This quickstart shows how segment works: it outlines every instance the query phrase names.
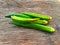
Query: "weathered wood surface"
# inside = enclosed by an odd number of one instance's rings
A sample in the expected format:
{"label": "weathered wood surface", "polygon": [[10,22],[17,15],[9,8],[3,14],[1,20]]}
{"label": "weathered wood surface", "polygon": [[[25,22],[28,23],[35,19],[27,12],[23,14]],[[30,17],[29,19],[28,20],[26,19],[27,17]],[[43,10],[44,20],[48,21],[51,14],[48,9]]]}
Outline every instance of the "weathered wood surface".
{"label": "weathered wood surface", "polygon": [[[39,1],[33,0],[34,1],[30,0],[0,0],[0,45],[60,45],[60,2],[48,1],[41,1],[37,0]],[[53,19],[50,23],[50,25],[56,29],[55,33],[51,34],[51,33],[44,32],[31,29],[24,28],[22,27],[18,27],[14,25],[8,23],[11,21],[11,20],[4,17],[6,14],[12,13],[16,13],[23,12],[24,11],[29,11],[38,13],[45,14],[49,15],[53,17]]]}

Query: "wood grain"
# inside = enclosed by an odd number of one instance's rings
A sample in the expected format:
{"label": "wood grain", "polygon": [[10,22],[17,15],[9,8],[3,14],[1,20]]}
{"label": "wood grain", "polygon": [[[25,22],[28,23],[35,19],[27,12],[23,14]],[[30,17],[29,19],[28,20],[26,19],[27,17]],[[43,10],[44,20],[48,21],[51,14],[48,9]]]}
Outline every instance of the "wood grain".
{"label": "wood grain", "polygon": [[[34,1],[28,0],[30,1],[26,0],[21,0],[23,1],[19,0],[2,0],[4,1],[0,0],[0,45],[60,45],[60,3],[59,2],[49,1]],[[9,23],[11,20],[7,18],[5,18],[5,14],[6,15],[10,13],[16,13],[23,12],[26,11],[38,13],[49,15],[53,17],[53,21],[52,19],[49,24],[50,25],[56,29],[56,30],[53,34],[49,33],[36,30],[26,28],[20,27],[14,26],[16,25],[9,24]]]}

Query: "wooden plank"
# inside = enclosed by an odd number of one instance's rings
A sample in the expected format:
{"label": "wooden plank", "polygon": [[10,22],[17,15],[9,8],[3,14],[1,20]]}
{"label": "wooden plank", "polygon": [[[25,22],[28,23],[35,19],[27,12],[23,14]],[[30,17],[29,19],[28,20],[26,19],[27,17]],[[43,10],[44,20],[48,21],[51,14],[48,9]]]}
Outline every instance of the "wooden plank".
{"label": "wooden plank", "polygon": [[[30,1],[27,2],[26,0],[26,2],[22,1],[22,2],[14,0],[15,1],[9,0],[2,1],[2,0],[0,2],[1,2],[0,7],[0,20],[1,18],[0,23],[0,45],[56,45],[60,44],[60,21],[58,20],[60,20],[59,16],[60,12],[60,5],[59,7],[60,4],[56,2],[51,2],[41,1],[37,2],[39,1],[34,2]],[[22,27],[18,27],[14,25],[8,23],[11,21],[11,20],[4,17],[6,14],[11,13],[16,13],[23,12],[24,11],[28,11],[38,13],[49,15],[53,17],[53,21],[52,19],[49,24],[50,25],[56,29],[56,32],[52,34],[50,33],[39,31],[31,29],[24,28]]]}

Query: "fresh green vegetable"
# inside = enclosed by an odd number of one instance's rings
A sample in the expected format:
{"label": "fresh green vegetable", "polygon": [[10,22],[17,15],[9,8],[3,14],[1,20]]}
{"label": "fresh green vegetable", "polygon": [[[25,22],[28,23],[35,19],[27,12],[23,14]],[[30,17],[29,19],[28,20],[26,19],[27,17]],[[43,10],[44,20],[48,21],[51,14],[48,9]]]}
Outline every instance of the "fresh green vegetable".
{"label": "fresh green vegetable", "polygon": [[48,21],[44,20],[36,20],[38,21],[34,21],[33,23],[42,24],[48,24]]}
{"label": "fresh green vegetable", "polygon": [[34,22],[38,24],[48,24],[48,21],[44,20],[40,20],[37,18],[32,18],[34,19],[30,18],[24,18],[15,16],[11,16],[12,19],[18,21],[30,22],[34,23],[32,22]]}
{"label": "fresh green vegetable", "polygon": [[35,29],[37,29],[48,32],[54,32],[55,30],[55,29],[49,26],[46,26],[34,23],[30,23],[20,22],[12,21],[14,22],[10,22],[10,23],[18,26],[27,27]]}
{"label": "fresh green vegetable", "polygon": [[47,15],[40,14],[29,12],[23,12],[21,13],[32,17],[36,17],[41,19],[48,20],[52,19],[52,17]]}
{"label": "fresh green vegetable", "polygon": [[[14,16],[26,18],[32,18],[30,16],[23,14],[9,14],[6,16],[4,17],[11,18],[11,16]],[[39,24],[48,24],[48,21],[44,20],[38,20],[36,21],[31,21]],[[30,21],[29,20],[29,22],[30,22]]]}
{"label": "fresh green vegetable", "polygon": [[4,17],[11,18],[11,16],[16,16],[25,18],[29,18],[31,17],[23,14],[9,14],[6,16]]}
{"label": "fresh green vegetable", "polygon": [[11,16],[11,19],[14,20],[19,21],[30,22],[35,21],[40,19],[38,18],[33,19],[31,18],[24,18],[15,16]]}

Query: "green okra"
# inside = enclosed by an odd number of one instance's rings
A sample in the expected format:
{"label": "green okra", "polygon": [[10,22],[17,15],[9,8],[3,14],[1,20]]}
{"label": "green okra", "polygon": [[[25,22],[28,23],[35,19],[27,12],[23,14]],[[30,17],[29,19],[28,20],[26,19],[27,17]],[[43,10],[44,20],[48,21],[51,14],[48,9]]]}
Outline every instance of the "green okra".
{"label": "green okra", "polygon": [[[4,17],[11,18],[11,16],[15,16],[25,18],[32,18],[30,16],[23,14],[9,14],[6,16]],[[36,23],[39,24],[48,24],[48,21],[44,20],[38,20],[34,21],[31,21]],[[34,19],[34,18],[33,17],[33,19]],[[29,22],[30,22],[30,21],[29,20]]]}
{"label": "green okra", "polygon": [[31,17],[38,18],[46,20],[48,20],[52,19],[52,17],[47,15],[40,14],[29,12],[20,12],[23,14],[27,15]]}
{"label": "green okra", "polygon": [[44,20],[36,20],[38,21],[34,21],[33,23],[42,24],[48,24],[48,21]]}
{"label": "green okra", "polygon": [[11,18],[11,16],[16,16],[25,18],[29,18],[31,17],[23,14],[9,14],[4,17]]}
{"label": "green okra", "polygon": [[13,20],[13,21],[9,23],[19,26],[31,28],[40,30],[48,32],[52,32],[50,33],[55,32],[55,29],[49,26],[46,26],[34,23],[29,23],[21,22],[17,22]]}
{"label": "green okra", "polygon": [[13,20],[20,21],[26,22],[30,22],[35,21],[40,19],[38,18],[33,18],[35,19],[29,18],[24,18],[15,16],[11,16],[12,21]]}

